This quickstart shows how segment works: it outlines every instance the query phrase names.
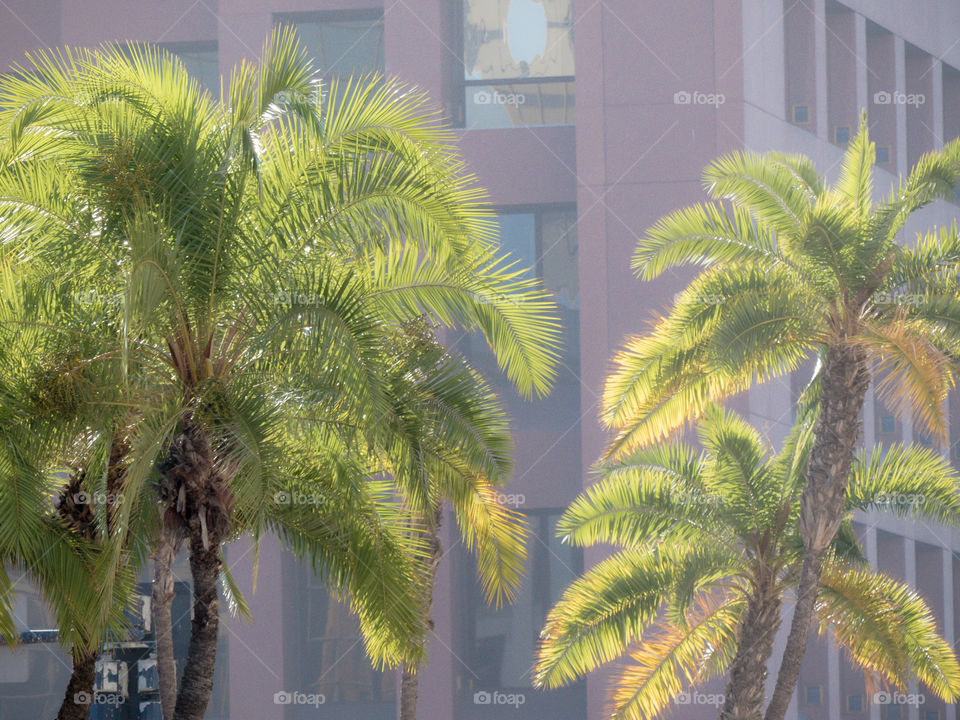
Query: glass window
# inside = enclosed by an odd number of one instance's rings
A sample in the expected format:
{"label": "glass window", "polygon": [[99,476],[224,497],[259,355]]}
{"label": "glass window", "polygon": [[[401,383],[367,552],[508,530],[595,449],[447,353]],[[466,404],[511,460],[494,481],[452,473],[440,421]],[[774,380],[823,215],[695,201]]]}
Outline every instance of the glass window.
{"label": "glass window", "polygon": [[182,62],[190,74],[198,80],[206,89],[215,94],[220,94],[220,79],[218,47],[216,42],[197,42],[195,43],[168,43],[161,45],[162,48],[176,55]]}
{"label": "glass window", "polygon": [[314,13],[292,13],[277,16],[278,22],[292,25],[296,27],[302,43],[313,58],[317,69],[327,78],[335,76],[343,78],[384,71],[384,29],[382,12],[378,10]]}
{"label": "glass window", "polygon": [[[396,684],[394,674],[375,671],[366,653],[358,622],[347,603],[342,603],[332,596],[322,577],[317,577],[307,564],[297,562],[290,554],[285,554],[283,574],[285,591],[284,623],[284,687],[308,694],[323,695],[325,716],[336,718],[364,717],[373,720],[385,720],[396,716]],[[316,717],[316,706],[287,705],[285,709],[285,720]]]}
{"label": "glass window", "polygon": [[544,209],[531,212],[504,212],[499,217],[501,248],[521,265],[535,271],[561,307],[570,310],[579,310],[578,245],[576,227],[576,211],[572,208]]}
{"label": "glass window", "polygon": [[582,551],[560,541],[555,535],[560,511],[545,510],[526,513],[533,535],[528,547],[527,576],[515,602],[497,609],[484,603],[482,590],[476,578],[475,561],[465,550],[457,549],[457,568],[462,577],[460,601],[463,645],[462,663],[458,669],[459,674],[456,717],[460,718],[489,717],[488,698],[496,693],[512,696],[523,695],[523,702],[510,709],[519,720],[527,718],[585,718],[585,687],[582,682],[562,689],[543,693],[532,690],[531,670],[540,632],[547,614],[567,586],[583,571]]}
{"label": "glass window", "polygon": [[571,0],[462,0],[465,103],[465,126],[469,128],[566,124],[574,123],[574,90],[573,13]]}

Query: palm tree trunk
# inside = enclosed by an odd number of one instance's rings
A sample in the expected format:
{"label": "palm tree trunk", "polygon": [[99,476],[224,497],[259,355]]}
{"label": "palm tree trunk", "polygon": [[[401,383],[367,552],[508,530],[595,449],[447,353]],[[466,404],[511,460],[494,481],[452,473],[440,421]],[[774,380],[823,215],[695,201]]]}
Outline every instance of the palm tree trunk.
{"label": "palm tree trunk", "polygon": [[[429,553],[422,568],[422,586],[425,592],[423,609],[425,625],[432,630],[434,626],[431,617],[435,577],[442,551],[439,537],[439,533],[442,520],[442,505],[438,504],[434,508],[434,520],[432,528],[427,531],[423,531],[429,547]],[[419,684],[418,667],[405,666],[402,672],[400,698],[400,720],[416,720]]]}
{"label": "palm tree trunk", "polygon": [[74,646],[72,672],[65,694],[57,716],[57,720],[87,720],[94,694],[95,668],[99,654],[98,650],[80,650]]}
{"label": "palm tree trunk", "polygon": [[174,581],[172,567],[175,561],[179,544],[176,530],[165,526],[161,528],[154,554],[154,578],[152,586],[152,621],[156,640],[157,666],[162,714],[163,720],[173,720],[177,694],[177,676],[173,645],[172,614],[172,605],[174,597]]}
{"label": "palm tree trunk", "polygon": [[738,634],[737,651],[732,664],[723,705],[719,716],[719,720],[761,720],[763,716],[768,662],[773,650],[776,634],[779,628],[782,597],[771,575],[762,581],[748,601],[747,613]]}
{"label": "palm tree trunk", "polygon": [[178,720],[202,720],[212,693],[217,647],[219,614],[218,609],[218,592],[217,583],[221,566],[218,541],[205,546],[201,539],[192,534],[190,545],[190,564],[193,581],[193,617],[190,641],[180,689],[177,697],[174,718]]}
{"label": "palm tree trunk", "polygon": [[850,470],[861,431],[861,411],[870,380],[863,349],[843,344],[830,347],[827,351],[822,372],[822,384],[819,403],[820,411],[807,471],[807,479],[801,497],[800,531],[804,542],[804,552],[793,618],[773,695],[766,711],[765,720],[783,720],[797,682],[816,603],[823,558],[842,521],[844,500]]}

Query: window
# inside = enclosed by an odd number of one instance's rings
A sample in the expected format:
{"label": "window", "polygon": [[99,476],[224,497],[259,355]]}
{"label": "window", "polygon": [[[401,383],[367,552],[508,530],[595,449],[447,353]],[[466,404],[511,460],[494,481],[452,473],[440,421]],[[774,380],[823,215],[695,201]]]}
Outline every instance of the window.
{"label": "window", "polygon": [[839,126],[834,129],[834,143],[841,146],[849,144],[850,139],[850,126]]}
{"label": "window", "polygon": [[208,90],[216,95],[220,93],[220,77],[218,47],[216,42],[186,42],[182,43],[164,43],[161,47],[179,58],[188,72],[195,78]]}
{"label": "window", "polygon": [[864,696],[861,694],[852,694],[846,696],[846,711],[852,713],[860,713],[864,712]]}
{"label": "window", "polygon": [[885,164],[890,162],[890,147],[885,145],[876,147],[876,164]]}
{"label": "window", "polygon": [[456,718],[489,717],[489,708],[476,704],[475,695],[493,690],[507,693],[519,691],[526,697],[523,717],[582,718],[586,716],[584,683],[542,693],[532,690],[530,672],[543,623],[549,610],[569,584],[583,571],[582,551],[560,541],[556,535],[560,510],[534,510],[526,513],[533,536],[529,542],[528,573],[515,601],[498,609],[484,603],[482,590],[477,580],[474,557],[461,548],[457,548],[454,563],[459,577],[460,597],[461,647],[457,651],[464,661],[458,665]]}
{"label": "window", "polygon": [[923,712],[923,720],[940,720],[940,714],[938,710],[927,710]]}
{"label": "window", "polygon": [[466,128],[572,124],[574,120],[574,86],[573,17],[572,0],[462,0],[464,112],[462,119]]}
{"label": "window", "polygon": [[380,10],[364,11],[338,11],[314,13],[293,13],[277,15],[275,19],[279,23],[292,25],[296,28],[301,42],[313,59],[317,70],[327,79],[334,77],[346,78],[384,71],[384,33],[383,16]]}
{"label": "window", "polygon": [[880,415],[880,431],[885,434],[892,434],[896,432],[896,424],[894,416],[885,413]]}
{"label": "window", "polygon": [[793,122],[797,124],[807,124],[809,121],[809,107],[806,105],[796,105],[793,109]]}
{"label": "window", "polygon": [[499,217],[501,248],[521,265],[532,269],[542,280],[547,289],[552,292],[557,303],[565,310],[579,311],[578,247],[576,229],[576,209],[562,207],[537,209],[527,212],[504,212]]}
{"label": "window", "polygon": [[[342,710],[331,709],[335,717],[362,716],[371,720],[384,720],[395,717],[396,687],[394,674],[375,671],[366,655],[357,618],[351,611],[348,603],[338,601],[323,578],[316,575],[308,563],[297,561],[289,552],[283,555],[283,575],[284,597],[283,620],[284,686],[298,689],[305,693],[324,694],[326,706],[341,706]],[[285,717],[289,720],[316,716],[316,708],[309,706],[287,707]]]}
{"label": "window", "polygon": [[822,704],[822,686],[818,685],[807,685],[805,691],[804,700],[805,704],[818,706]]}

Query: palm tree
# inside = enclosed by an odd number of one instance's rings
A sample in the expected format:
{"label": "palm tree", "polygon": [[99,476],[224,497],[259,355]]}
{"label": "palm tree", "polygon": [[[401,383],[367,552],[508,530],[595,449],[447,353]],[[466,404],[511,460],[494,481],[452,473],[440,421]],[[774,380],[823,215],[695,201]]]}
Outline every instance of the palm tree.
{"label": "palm tree", "polygon": [[960,298],[955,272],[960,260],[960,241],[955,227],[921,236],[910,249],[896,243],[910,214],[938,199],[951,197],[960,169],[960,142],[950,142],[942,151],[925,155],[887,200],[874,204],[872,170],[876,154],[863,117],[859,131],[846,152],[837,184],[828,188],[807,158],[779,153],[734,153],[716,160],[704,172],[704,183],[714,202],[690,206],[660,219],[637,245],[632,266],[642,279],[652,279],[670,267],[693,264],[704,268],[648,335],[630,340],[617,356],[605,390],[603,420],[618,432],[606,456],[612,459],[657,440],[701,414],[708,403],[796,369],[805,358],[817,356],[821,409],[801,504],[800,526],[805,550],[792,626],[766,720],[782,720],[796,683],[817,596],[821,565],[843,518],[843,498],[861,429],[860,418],[872,371],[887,377],[879,388],[901,413],[912,407],[913,418],[938,436],[944,433],[943,401],[952,382],[960,324]]}
{"label": "palm tree", "polygon": [[[187,541],[195,594],[191,640],[174,713],[178,720],[202,718],[212,687],[218,617],[217,582],[222,570],[221,545],[243,533],[275,532],[337,589],[350,592],[371,656],[376,662],[415,664],[422,651],[421,597],[412,565],[423,551],[405,516],[391,510],[389,486],[370,480],[391,456],[390,358],[386,350],[399,323],[424,313],[441,324],[483,331],[508,376],[527,394],[546,392],[554,374],[558,329],[545,293],[498,257],[490,212],[452,148],[453,137],[428,110],[423,94],[373,78],[330,90],[321,106],[311,64],[291,33],[278,29],[267,42],[259,68],[244,63],[234,71],[223,106],[211,99],[170,55],[143,46],[38,56],[30,73],[2,80],[0,117],[13,167],[0,176],[0,216],[14,248],[46,261],[82,265],[85,277],[117,301],[115,340],[79,356],[85,368],[109,357],[122,363],[125,393],[136,391],[138,415],[125,476],[125,491],[138,498],[155,478],[162,504],[160,528]],[[318,499],[310,506],[269,501],[299,494]],[[131,521],[126,503],[114,519],[120,529]]]}
{"label": "palm tree", "polygon": [[[62,334],[48,333],[44,327],[50,298],[35,292],[34,280],[44,269],[35,264],[15,270],[13,261],[0,256],[0,363],[0,406],[15,417],[2,430],[5,462],[0,465],[0,503],[6,519],[2,558],[35,580],[58,620],[58,641],[68,648],[73,661],[72,673],[57,718],[63,720],[87,717],[94,684],[94,667],[106,634],[121,635],[127,631],[126,614],[139,561],[135,533],[116,534],[112,520],[118,504],[124,500],[123,485],[126,438],[123,433],[104,429],[118,426],[114,415],[99,407],[96,415],[85,415],[85,396],[92,390],[82,366],[72,365]],[[84,333],[87,323],[79,319],[61,316],[61,333]],[[108,585],[113,592],[103,592],[105,575],[120,579]],[[100,400],[108,401],[108,392],[103,391]],[[123,551],[114,555],[117,544]]]}
{"label": "palm tree", "polygon": [[[395,378],[394,409],[390,418],[394,460],[392,471],[414,530],[427,547],[427,555],[417,564],[423,593],[423,625],[432,629],[431,610],[435,574],[442,553],[439,532],[445,502],[450,502],[465,546],[476,554],[478,572],[487,601],[496,605],[513,600],[522,575],[528,529],[520,515],[498,504],[496,486],[508,480],[511,467],[512,444],[506,417],[492,390],[461,356],[450,354],[435,338],[424,318],[406,323],[397,337],[391,374]],[[418,664],[406,663],[401,676],[400,720],[415,720],[419,687]]]}
{"label": "palm tree", "polygon": [[[779,455],[769,456],[757,431],[733,413],[708,405],[698,429],[702,451],[682,442],[633,452],[601,466],[601,480],[575,500],[562,518],[558,530],[567,541],[580,546],[611,544],[620,550],[576,579],[548,615],[537,660],[536,683],[555,688],[629,651],[633,662],[616,673],[611,701],[614,718],[649,719],[659,716],[684,689],[730,672],[719,717],[723,720],[760,720],[764,714],[765,680],[785,594],[802,580],[802,499],[816,441],[816,408],[800,419]],[[856,456],[839,529],[826,553],[814,610],[821,633],[826,632],[871,677],[904,689],[914,676],[948,703],[960,695],[960,669],[950,643],[938,635],[933,615],[916,591],[870,567],[861,552],[850,520],[854,511],[885,510],[902,517],[960,524],[959,479],[946,459],[926,448],[896,446]]]}

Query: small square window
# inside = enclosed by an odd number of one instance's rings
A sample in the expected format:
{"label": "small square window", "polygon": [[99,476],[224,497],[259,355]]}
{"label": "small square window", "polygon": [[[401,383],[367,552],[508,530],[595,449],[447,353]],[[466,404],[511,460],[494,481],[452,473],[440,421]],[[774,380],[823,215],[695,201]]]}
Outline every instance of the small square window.
{"label": "small square window", "polygon": [[834,143],[838,145],[845,145],[849,143],[850,139],[850,126],[838,126],[834,128]]}
{"label": "small square window", "polygon": [[861,694],[852,694],[846,696],[846,711],[852,713],[862,713],[864,710],[864,696]]}
{"label": "small square window", "polygon": [[940,720],[940,714],[938,710],[926,710],[923,714],[923,720]]}
{"label": "small square window", "polygon": [[880,419],[880,432],[886,434],[893,434],[896,430],[896,424],[894,416],[887,414],[881,414]]}
{"label": "small square window", "polygon": [[822,686],[818,685],[808,685],[805,689],[805,695],[804,700],[806,705],[814,705],[818,706],[822,704]]}
{"label": "small square window", "polygon": [[876,151],[876,164],[883,164],[890,162],[890,146],[877,146]]}
{"label": "small square window", "polygon": [[793,108],[793,122],[799,124],[804,124],[809,122],[809,109],[807,105],[795,105]]}

